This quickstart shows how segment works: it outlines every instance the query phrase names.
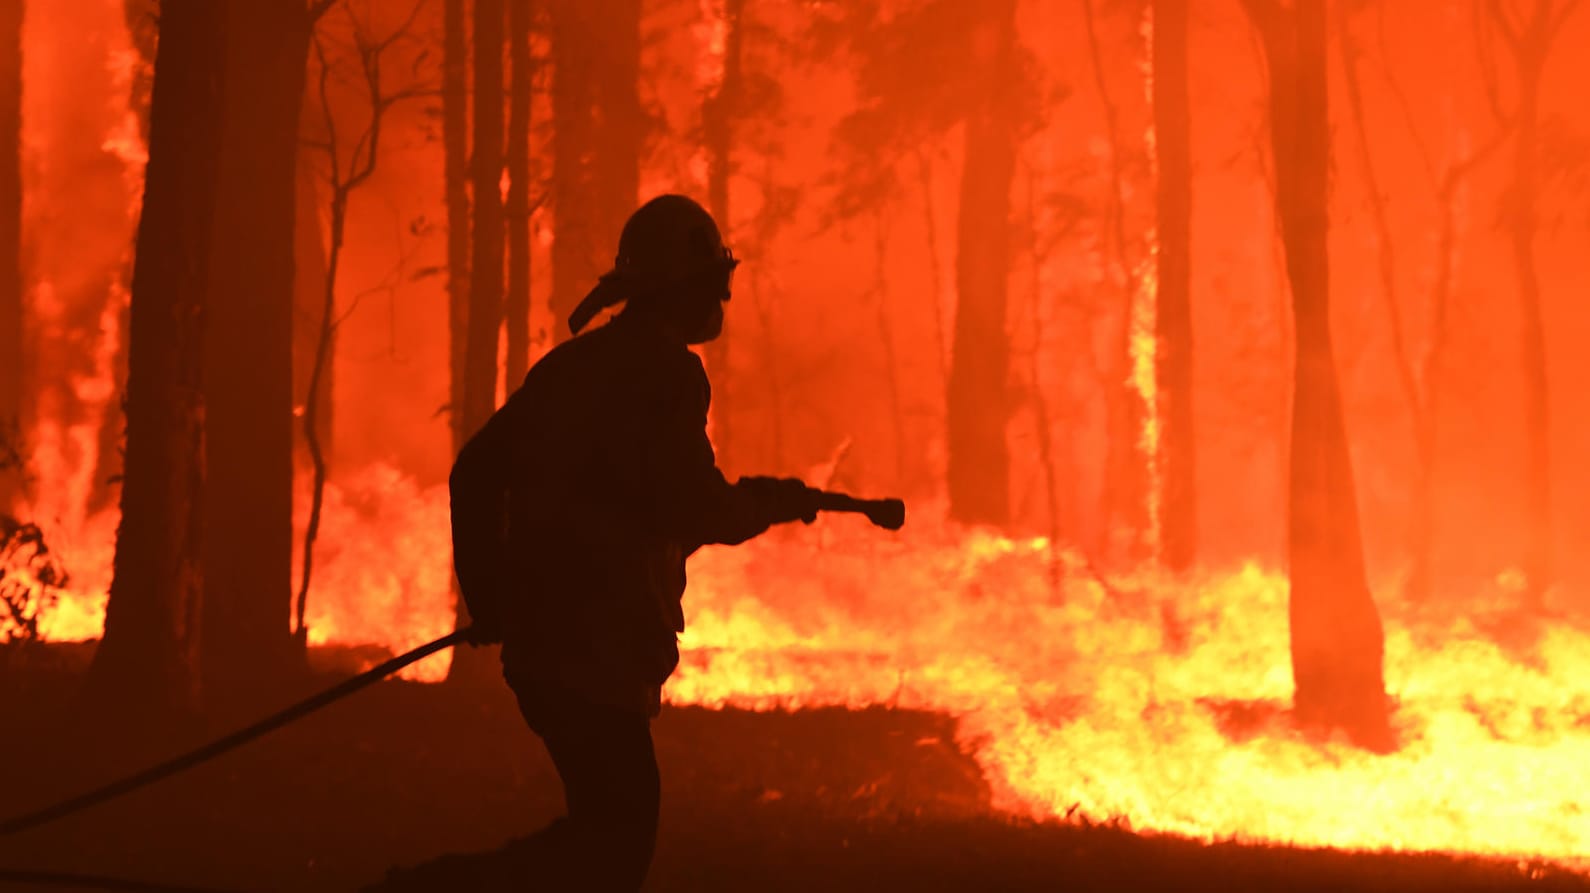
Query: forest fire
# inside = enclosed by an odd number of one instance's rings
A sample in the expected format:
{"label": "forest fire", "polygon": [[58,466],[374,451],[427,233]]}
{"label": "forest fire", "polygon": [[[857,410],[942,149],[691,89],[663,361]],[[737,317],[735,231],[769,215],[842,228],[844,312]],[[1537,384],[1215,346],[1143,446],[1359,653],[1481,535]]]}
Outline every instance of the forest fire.
{"label": "forest fire", "polygon": [[[961,744],[977,756],[1003,810],[1020,815],[1123,822],[1131,828],[1211,839],[1242,839],[1359,849],[1434,850],[1547,860],[1584,867],[1590,836],[1579,778],[1590,759],[1590,633],[1575,624],[1543,622],[1499,641],[1480,602],[1444,618],[1388,616],[1387,674],[1401,746],[1392,755],[1371,755],[1340,741],[1315,741],[1295,728],[1286,709],[1291,686],[1285,632],[1286,580],[1255,566],[1181,581],[1148,571],[1100,585],[1072,555],[1060,553],[1068,581],[1057,591],[1050,582],[1051,544],[955,530],[933,511],[920,511],[901,539],[879,544],[857,535],[863,521],[832,521],[808,538],[796,533],[738,550],[708,550],[693,564],[682,668],[664,694],[671,703],[755,709],[884,705],[946,712],[960,719]],[[334,488],[330,497],[323,590],[309,614],[311,644],[380,645],[399,652],[448,631],[452,622],[446,535],[446,492],[420,489],[392,468],[372,467]],[[97,637],[104,595],[65,594],[48,632],[58,639]],[[411,668],[410,678],[434,681],[446,676],[447,653]]]}
{"label": "forest fire", "polygon": [[[233,557],[269,539],[267,601],[218,622],[270,618],[273,653],[377,662],[448,634],[458,623],[446,476],[458,448],[565,329],[564,317],[612,255],[608,229],[654,191],[701,195],[744,262],[724,339],[699,350],[714,387],[709,431],[729,476],[802,470],[809,484],[906,497],[912,521],[892,536],[840,515],[692,557],[679,668],[662,693],[671,705],[770,711],[888,706],[950,715],[1004,817],[1120,826],[1139,833],[1367,851],[1430,851],[1555,864],[1590,877],[1590,563],[1576,546],[1590,533],[1590,469],[1546,459],[1590,451],[1590,396],[1568,385],[1584,376],[1581,239],[1590,219],[1540,190],[1534,176],[1565,194],[1590,187],[1590,125],[1564,92],[1572,76],[1519,56],[1513,81],[1497,81],[1497,53],[1523,53],[1517,16],[1432,2],[1444,46],[1389,50],[1386,35],[1423,33],[1401,10],[1344,11],[1303,60],[1277,57],[1326,5],[1245,0],[1188,32],[1185,3],[1058,5],[895,0],[850,12],[760,8],[750,0],[682,0],[632,5],[638,38],[614,76],[563,54],[592,22],[514,5],[501,60],[462,76],[464,3],[368,4],[316,3],[291,209],[268,264],[211,274],[219,294],[206,310],[251,308],[250,274],[292,255],[291,311],[270,316],[278,346],[271,436],[296,427],[258,457],[212,447],[266,440],[236,404],[198,400],[197,476],[246,501],[261,467],[279,480],[271,523],[205,505],[204,533],[231,523]],[[84,0],[82,16],[28,3],[20,165],[22,383],[14,411],[19,484],[0,479],[0,517],[37,525],[69,580],[54,586],[21,556],[1,550],[0,650],[101,641],[126,545],[122,509],[135,256],[148,152],[154,20],[137,0]],[[1384,690],[1389,743],[1307,720],[1341,692],[1304,692],[1323,655]],[[511,85],[495,122],[466,134],[460,94],[487,75]],[[1537,0],[1561,45],[1585,42],[1588,24]],[[214,312],[216,339],[253,349],[251,321]],[[455,656],[445,651],[402,671],[415,683],[447,680]],[[938,66],[971,72],[962,84],[923,87]],[[503,143],[504,157],[463,162],[479,139]],[[240,205],[232,224],[252,239],[253,208]]]}

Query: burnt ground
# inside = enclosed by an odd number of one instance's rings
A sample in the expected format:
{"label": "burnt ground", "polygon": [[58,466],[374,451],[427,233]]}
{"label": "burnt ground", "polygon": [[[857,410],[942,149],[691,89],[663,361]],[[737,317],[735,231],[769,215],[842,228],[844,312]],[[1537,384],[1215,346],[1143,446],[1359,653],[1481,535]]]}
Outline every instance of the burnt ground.
{"label": "burnt ground", "polygon": [[[991,814],[978,768],[955,747],[953,720],[939,715],[882,709],[760,713],[667,707],[653,727],[663,774],[663,824],[649,890],[1430,890],[1590,890],[1590,879],[1548,868],[1434,855],[1383,855],[1197,842],[1135,835],[1119,827],[1009,821]],[[349,890],[379,880],[389,865],[411,865],[447,852],[483,850],[535,829],[561,810],[559,785],[537,740],[523,727],[505,686],[431,686],[388,681],[201,768],[76,816],[0,841],[0,871],[72,872],[177,887],[225,890]],[[215,720],[211,728],[115,730],[69,709],[75,675],[63,668],[20,670],[0,664],[0,819],[79,792],[254,718],[258,708]],[[103,889],[90,886],[28,886],[0,875],[0,889]]]}

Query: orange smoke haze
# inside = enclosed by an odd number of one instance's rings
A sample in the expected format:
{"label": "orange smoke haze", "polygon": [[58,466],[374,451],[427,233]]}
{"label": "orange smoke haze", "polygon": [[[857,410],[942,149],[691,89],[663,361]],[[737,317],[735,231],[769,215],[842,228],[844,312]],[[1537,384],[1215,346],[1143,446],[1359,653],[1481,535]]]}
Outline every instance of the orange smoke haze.
{"label": "orange smoke haze", "polygon": [[[862,213],[837,219],[831,201],[847,159],[836,128],[859,104],[850,55],[803,56],[807,4],[755,11],[763,37],[747,41],[745,67],[781,85],[781,106],[745,122],[727,238],[746,263],[734,282],[728,367],[736,435],[728,473],[812,474],[848,443],[829,484],[867,495],[903,495],[913,506],[910,526],[890,537],[842,517],[694,559],[682,667],[665,694],[672,703],[755,708],[888,704],[953,713],[1005,811],[1022,815],[1121,819],[1140,830],[1369,849],[1437,849],[1574,863],[1590,855],[1590,554],[1590,472],[1574,459],[1590,453],[1590,374],[1586,194],[1590,187],[1590,115],[1576,91],[1590,76],[1590,13],[1571,19],[1547,70],[1541,104],[1553,161],[1536,249],[1546,301],[1558,578],[1548,619],[1509,615],[1523,538],[1521,383],[1514,278],[1499,216],[1509,172],[1504,158],[1480,166],[1452,198],[1460,236],[1450,257],[1438,257],[1436,178],[1498,127],[1476,61],[1468,3],[1385,3],[1383,53],[1373,12],[1363,15],[1365,120],[1397,254],[1394,281],[1407,342],[1422,351],[1431,323],[1427,297],[1443,264],[1455,281],[1436,473],[1438,598],[1419,611],[1403,603],[1414,456],[1360,156],[1349,149],[1341,57],[1332,49],[1331,89],[1337,139],[1331,211],[1333,325],[1369,568],[1387,628],[1386,679],[1403,748],[1386,757],[1304,737],[1290,726],[1284,531],[1290,320],[1269,182],[1262,55],[1236,2],[1199,5],[1192,36],[1194,358],[1200,570],[1179,579],[1126,560],[1125,533],[1106,507],[1106,391],[1123,383],[1153,393],[1154,213],[1145,18],[1101,12],[1102,69],[1123,145],[1125,258],[1116,258],[1099,215],[1109,192],[1112,145],[1076,4],[1022,3],[1020,28],[1041,106],[1018,147],[1010,262],[1012,525],[1000,532],[955,526],[944,511],[946,338],[955,317],[960,126],[925,133],[906,156],[888,159],[897,180]],[[40,524],[74,578],[40,628],[47,640],[90,640],[100,635],[114,541],[127,280],[145,156],[129,85],[140,69],[120,0],[28,3],[25,37],[24,171],[30,402],[25,446],[31,483],[12,513]],[[447,302],[441,141],[430,109],[417,103],[396,110],[375,177],[353,197],[339,295],[332,471],[308,612],[310,645],[380,645],[397,653],[447,632],[453,623],[445,478],[449,466]],[[722,1],[649,2],[640,94],[653,119],[639,191],[705,194],[699,103],[722,80]],[[546,351],[558,322],[545,309],[556,210],[541,205],[532,219],[533,350]],[[545,76],[534,99],[533,172],[551,176]],[[1159,430],[1150,418],[1135,444],[1152,479]],[[1109,354],[1128,325],[1132,362],[1116,369]],[[441,679],[447,655],[411,668],[414,679]],[[923,61],[922,82],[954,77]]]}

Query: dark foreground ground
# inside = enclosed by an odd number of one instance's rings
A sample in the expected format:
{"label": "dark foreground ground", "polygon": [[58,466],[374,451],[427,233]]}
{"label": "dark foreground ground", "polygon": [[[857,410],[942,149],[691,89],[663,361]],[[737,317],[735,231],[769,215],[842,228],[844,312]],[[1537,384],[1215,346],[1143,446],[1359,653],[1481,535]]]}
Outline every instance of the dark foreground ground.
{"label": "dark foreground ground", "polygon": [[[977,766],[954,746],[952,721],[940,716],[891,710],[819,710],[772,714],[668,708],[654,726],[663,777],[663,825],[649,890],[977,890],[1590,890],[1588,879],[1550,868],[1435,856],[1377,855],[1190,842],[1137,836],[1116,828],[1009,822],[991,815]],[[62,872],[139,880],[152,886],[121,889],[350,890],[377,881],[391,865],[412,865],[447,852],[483,850],[539,827],[562,808],[557,780],[537,740],[524,729],[505,688],[383,684],[209,765],[77,816],[0,841],[0,871]],[[60,673],[18,672],[14,665],[0,681],[0,819],[79,792],[253,717],[240,715],[211,728],[128,733],[59,709],[71,679]],[[0,872],[0,889],[106,889],[11,882]]]}

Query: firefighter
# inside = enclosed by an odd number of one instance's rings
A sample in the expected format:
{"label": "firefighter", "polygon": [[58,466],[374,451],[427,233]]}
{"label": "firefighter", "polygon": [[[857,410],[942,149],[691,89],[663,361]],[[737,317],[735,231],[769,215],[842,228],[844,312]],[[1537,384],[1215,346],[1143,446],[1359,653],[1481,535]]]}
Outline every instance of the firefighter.
{"label": "firefighter", "polygon": [[[730,484],[718,469],[706,429],[710,390],[704,367],[690,348],[720,335],[737,262],[709,213],[688,197],[664,194],[636,210],[622,230],[615,265],[568,318],[575,337],[552,350],[530,370],[520,388],[459,453],[450,480],[455,569],[479,644],[501,642],[503,671],[529,726],[543,741],[564,785],[567,816],[519,845],[540,880],[578,888],[635,890],[651,863],[658,823],[659,781],[649,724],[659,711],[661,686],[677,666],[687,556],[705,544],[739,544],[781,523],[816,519],[816,493],[797,480],[755,476]],[[603,310],[622,304],[622,310],[601,326],[581,334]]]}

